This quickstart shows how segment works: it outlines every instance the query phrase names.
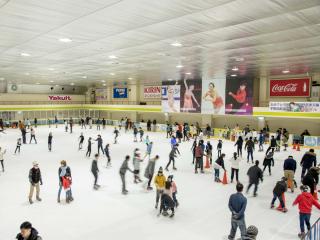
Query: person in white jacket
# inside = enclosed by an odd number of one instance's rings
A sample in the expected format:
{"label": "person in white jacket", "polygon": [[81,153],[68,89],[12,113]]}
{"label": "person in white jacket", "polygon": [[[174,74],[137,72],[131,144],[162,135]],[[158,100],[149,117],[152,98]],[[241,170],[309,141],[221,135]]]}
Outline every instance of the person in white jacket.
{"label": "person in white jacket", "polygon": [[3,173],[5,171],[4,168],[4,155],[6,152],[6,150],[3,150],[3,152],[1,146],[0,149],[0,160],[2,168]]}
{"label": "person in white jacket", "polygon": [[138,183],[143,181],[140,178],[140,163],[144,160],[141,157],[141,153],[139,149],[137,147],[134,151],[133,161],[134,171],[134,183]]}
{"label": "person in white jacket", "polygon": [[239,174],[239,166],[241,159],[237,154],[235,151],[233,154],[233,156],[230,160],[231,164],[231,183],[233,182],[234,176],[235,174],[236,176],[236,181],[239,182],[238,176]]}

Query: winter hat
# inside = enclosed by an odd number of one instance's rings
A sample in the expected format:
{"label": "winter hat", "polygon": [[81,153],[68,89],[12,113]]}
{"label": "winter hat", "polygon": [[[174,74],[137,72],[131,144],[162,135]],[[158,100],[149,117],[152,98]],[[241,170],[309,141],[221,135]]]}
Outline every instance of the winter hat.
{"label": "winter hat", "polygon": [[302,185],[301,187],[300,185],[300,190],[304,192],[308,192],[309,187],[306,185]]}
{"label": "winter hat", "polygon": [[161,166],[158,171],[158,173],[162,173],[163,172],[163,168]]}
{"label": "winter hat", "polygon": [[34,165],[32,166],[37,166],[38,164],[37,160],[36,162],[35,160],[32,164]]}
{"label": "winter hat", "polygon": [[258,234],[258,230],[256,226],[251,225],[251,227],[250,225],[247,229],[247,234],[251,236],[256,237]]}

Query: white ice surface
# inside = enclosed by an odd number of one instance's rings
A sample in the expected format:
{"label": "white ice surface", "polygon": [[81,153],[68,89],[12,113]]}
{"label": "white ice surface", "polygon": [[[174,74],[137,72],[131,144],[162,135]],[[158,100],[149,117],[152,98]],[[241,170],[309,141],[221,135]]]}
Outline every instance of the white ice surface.
{"label": "white ice surface", "polygon": [[[95,129],[85,131],[76,126],[73,134],[64,132],[63,125],[58,128],[38,127],[36,133],[38,144],[32,144],[22,145],[20,155],[13,154],[20,131],[11,129],[7,130],[7,134],[0,134],[0,146],[8,150],[5,156],[6,173],[0,173],[0,240],[14,239],[21,223],[26,220],[31,221],[39,231],[44,240],[52,240],[56,239],[67,240],[129,239],[150,240],[202,240],[225,239],[230,229],[230,213],[227,205],[230,194],[235,192],[235,184],[222,185],[214,182],[212,171],[195,176],[190,148],[193,142],[187,142],[180,145],[181,156],[179,156],[176,163],[178,171],[172,172],[178,188],[178,198],[180,205],[174,218],[157,217],[158,211],[154,210],[155,200],[155,192],[145,192],[140,185],[133,184],[133,177],[131,173],[126,174],[129,193],[126,197],[121,194],[121,184],[118,170],[126,154],[132,155],[134,148],[138,147],[144,151],[146,146],[142,143],[133,143],[133,134],[122,131],[117,145],[111,144],[112,169],[105,168],[106,158],[102,157],[99,163],[100,170],[99,183],[104,186],[98,191],[92,190],[93,178],[90,171],[91,159],[85,158],[85,150],[78,151],[78,139],[80,132],[84,131],[85,139],[84,149],[88,136],[95,138],[98,133]],[[283,160],[288,156],[289,152],[275,153],[275,165],[272,176],[265,175],[265,181],[260,185],[257,199],[248,194],[248,204],[246,212],[246,225],[255,224],[259,230],[258,239],[269,240],[295,239],[299,230],[298,215],[298,208],[290,206],[298,193],[286,193],[287,203],[289,211],[285,214],[269,208],[275,182],[281,178]],[[57,204],[58,178],[57,174],[59,162],[64,159],[72,169],[73,181],[72,190],[75,201],[67,205],[64,201],[64,191],[62,204]],[[39,161],[44,184],[41,188],[42,202],[35,202],[32,206],[27,202],[29,188],[28,173],[33,161]],[[163,133],[147,133],[154,143],[153,154],[159,154],[161,158],[157,164],[156,169],[166,165],[170,148],[169,141]],[[224,141],[223,150],[227,155],[226,168],[230,169],[229,159],[235,149],[233,143]],[[246,185],[248,181],[246,174],[249,165],[245,160],[241,163],[240,180]],[[113,136],[112,127],[100,131],[105,143],[112,143]],[[49,131],[53,131],[53,152],[47,152],[47,136]],[[296,152],[291,152],[299,162],[304,151]],[[255,159],[263,160],[263,153],[255,152]],[[319,215],[319,211],[315,210],[312,217],[312,223]],[[143,175],[146,162],[143,162],[141,170]],[[218,141],[211,140],[215,149]],[[97,147],[95,143],[92,153],[93,157]],[[299,166],[296,176],[300,175],[301,170]]]}

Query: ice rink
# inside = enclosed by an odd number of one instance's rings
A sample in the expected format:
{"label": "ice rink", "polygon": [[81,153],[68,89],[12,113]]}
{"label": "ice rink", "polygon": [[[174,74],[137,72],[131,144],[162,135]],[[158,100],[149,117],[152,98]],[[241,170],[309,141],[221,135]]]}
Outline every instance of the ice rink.
{"label": "ice rink", "polygon": [[[113,127],[108,127],[104,130],[98,131],[94,128],[83,130],[76,125],[72,134],[64,132],[64,128],[61,124],[58,128],[45,126],[36,128],[36,137],[39,143],[22,145],[21,154],[13,155],[17,138],[21,136],[20,130],[8,129],[5,134],[0,134],[0,146],[8,150],[5,156],[5,173],[0,172],[0,189],[1,193],[0,208],[0,240],[14,239],[22,222],[28,220],[37,228],[44,240],[89,240],[108,239],[123,240],[128,239],[151,240],[207,240],[226,239],[230,229],[230,213],[228,207],[228,201],[230,194],[235,192],[235,183],[226,185],[215,183],[211,169],[204,174],[194,174],[194,168],[192,164],[191,141],[182,143],[179,147],[181,154],[176,160],[177,171],[170,171],[174,176],[178,189],[178,198],[180,205],[173,219],[161,216],[157,217],[158,212],[155,208],[155,191],[148,192],[142,188],[142,184],[133,184],[133,176],[130,172],[126,176],[129,194],[125,196],[121,194],[121,183],[119,175],[119,168],[126,154],[132,156],[134,148],[139,148],[144,152],[146,148],[145,143],[134,143],[132,132],[125,133],[122,129],[119,138],[119,144],[111,144],[110,150],[112,162],[112,168],[106,168],[106,156],[101,157],[99,163],[100,172],[99,183],[103,186],[97,191],[93,190],[93,177],[90,171],[92,158],[97,149],[97,143],[93,145],[91,158],[85,157],[88,136],[95,138],[100,133],[105,143],[113,143]],[[270,205],[274,185],[282,176],[282,166],[284,160],[291,152],[298,163],[305,150],[298,152],[291,150],[287,152],[275,153],[275,165],[272,176],[265,174],[263,183],[259,187],[257,198],[252,197],[252,192],[247,196],[248,202],[246,213],[246,225],[256,225],[259,230],[258,239],[267,240],[297,239],[297,235],[299,231],[298,208],[290,206],[299,191],[293,193],[286,193],[287,213],[271,210]],[[63,191],[61,204],[57,204],[58,180],[58,171],[60,160],[66,160],[72,171],[73,181],[72,190],[75,201],[70,204],[65,203]],[[33,161],[38,161],[42,174],[44,184],[41,188],[41,194],[42,202],[35,201],[34,205],[29,205],[28,198],[29,185],[28,173]],[[152,155],[160,154],[160,159],[156,166],[156,170],[161,166],[165,167],[167,162],[170,148],[169,139],[165,139],[165,133],[146,133],[154,143]],[[226,153],[225,163],[230,178],[230,159],[235,149],[232,142],[224,141],[222,152]],[[248,180],[246,173],[250,165],[243,159],[240,170],[240,180],[246,187]],[[48,153],[47,144],[47,136],[51,130],[53,134],[53,151]],[[78,137],[83,131],[85,138],[84,150],[78,150]],[[253,156],[260,161],[261,168],[264,154],[256,151]],[[312,224],[319,215],[319,211],[315,210],[311,220]],[[296,177],[299,186],[301,169],[299,165]],[[147,160],[142,163],[142,179],[146,164]],[[215,150],[218,140],[211,140]],[[216,158],[216,151],[214,151],[214,161]],[[28,143],[30,136],[28,132],[27,137]],[[132,160],[129,165],[132,169]],[[164,172],[167,177],[169,172]]]}

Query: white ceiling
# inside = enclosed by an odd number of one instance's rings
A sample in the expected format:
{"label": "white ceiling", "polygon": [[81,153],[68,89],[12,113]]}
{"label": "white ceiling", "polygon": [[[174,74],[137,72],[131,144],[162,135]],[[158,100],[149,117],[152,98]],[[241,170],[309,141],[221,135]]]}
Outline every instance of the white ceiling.
{"label": "white ceiling", "polygon": [[[82,85],[101,84],[102,79],[109,83],[115,81],[126,81],[130,77],[138,81],[149,83],[157,83],[162,80],[179,78],[180,74],[191,72],[193,76],[200,75],[207,77],[229,73],[232,67],[237,66],[241,73],[249,72],[260,73],[282,74],[282,70],[289,69],[291,74],[320,72],[320,0],[121,0],[0,0],[0,78],[17,83],[37,83],[71,84]],[[68,43],[60,43],[59,38],[69,38],[74,41]],[[182,47],[170,46],[175,42],[182,42]],[[109,55],[116,55],[118,59],[110,59]],[[179,69],[175,67],[180,64],[185,67]],[[26,52],[31,56],[20,56]]]}

